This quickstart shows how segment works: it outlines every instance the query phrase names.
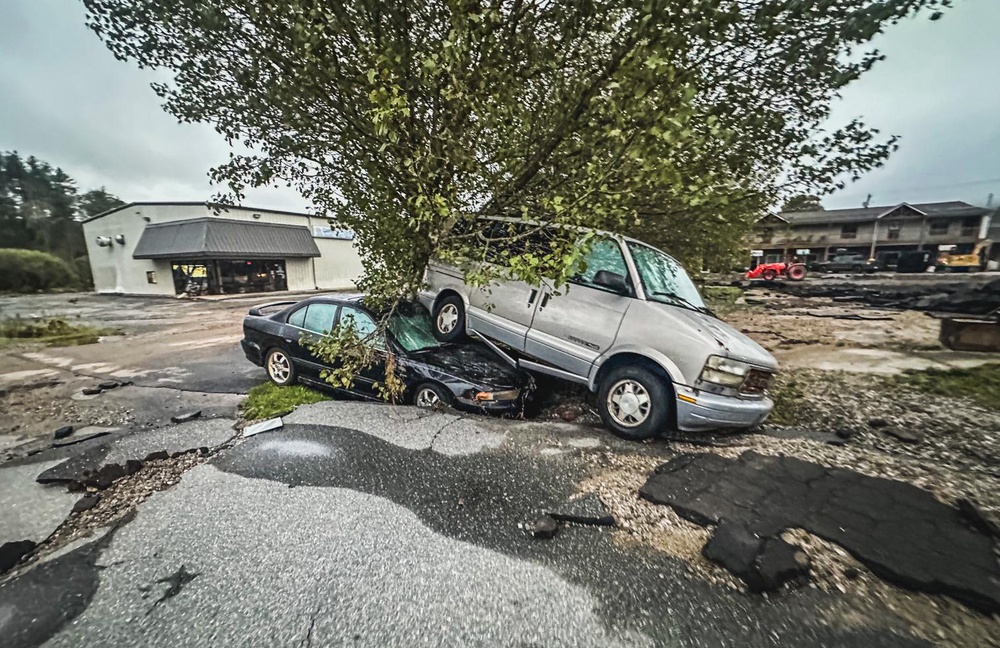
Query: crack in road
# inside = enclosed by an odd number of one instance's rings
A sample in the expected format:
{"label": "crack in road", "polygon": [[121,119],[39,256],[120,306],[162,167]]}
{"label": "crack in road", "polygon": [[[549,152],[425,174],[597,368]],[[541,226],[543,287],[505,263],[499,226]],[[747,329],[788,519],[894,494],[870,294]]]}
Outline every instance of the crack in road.
{"label": "crack in road", "polygon": [[316,610],[310,615],[310,622],[307,633],[300,645],[305,648],[311,648],[313,639],[313,633],[317,619],[322,608],[322,603],[317,604]]}
{"label": "crack in road", "polygon": [[446,422],[435,432],[430,441],[428,445],[428,450],[434,450],[434,444],[444,430],[450,426],[461,421],[466,420],[467,417],[463,415]]}
{"label": "crack in road", "polygon": [[[185,565],[182,564],[177,571],[163,578],[157,580],[155,584],[167,584],[168,586],[159,599],[155,601],[150,609],[146,611],[146,616],[153,612],[160,604],[178,595],[185,586],[196,578],[201,575],[199,572],[188,572]],[[151,588],[140,588],[140,591],[149,592]]]}

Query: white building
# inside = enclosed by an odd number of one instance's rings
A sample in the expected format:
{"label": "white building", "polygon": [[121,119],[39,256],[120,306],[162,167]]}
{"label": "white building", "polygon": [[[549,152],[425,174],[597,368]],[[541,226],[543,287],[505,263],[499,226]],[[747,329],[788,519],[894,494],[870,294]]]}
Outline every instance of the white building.
{"label": "white building", "polygon": [[363,271],[351,231],[333,229],[327,219],[300,213],[190,202],[135,202],[85,220],[83,226],[96,292],[101,293],[172,295],[183,293],[200,294],[220,294],[279,291],[352,289]]}

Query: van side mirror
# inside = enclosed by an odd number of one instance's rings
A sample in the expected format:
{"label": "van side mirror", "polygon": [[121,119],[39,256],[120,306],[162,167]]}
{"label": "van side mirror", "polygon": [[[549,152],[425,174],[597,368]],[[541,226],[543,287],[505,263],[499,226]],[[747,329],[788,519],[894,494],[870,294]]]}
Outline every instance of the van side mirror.
{"label": "van side mirror", "polygon": [[600,270],[595,275],[592,281],[594,285],[606,288],[618,294],[627,295],[629,291],[628,285],[625,276],[606,270]]}

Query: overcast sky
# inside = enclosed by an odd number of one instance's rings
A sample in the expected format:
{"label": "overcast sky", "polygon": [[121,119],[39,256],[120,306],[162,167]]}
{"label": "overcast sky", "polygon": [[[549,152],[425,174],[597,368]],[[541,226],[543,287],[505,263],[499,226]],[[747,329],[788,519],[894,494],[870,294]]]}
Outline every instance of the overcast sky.
{"label": "overcast sky", "polygon": [[[152,76],[130,63],[118,62],[85,26],[82,4],[73,0],[0,0],[0,150],[16,150],[62,167],[85,190],[103,185],[126,200],[205,200],[215,192],[206,175],[209,168],[228,159],[228,147],[209,126],[179,124],[163,111],[149,86]],[[956,0],[957,7],[933,23],[922,17],[894,27],[876,43],[889,58],[844,92],[844,99],[835,107],[834,118],[841,123],[857,116],[886,133],[902,136],[901,149],[881,168],[823,201],[828,208],[859,206],[871,192],[873,205],[959,199],[983,205],[989,193],[996,193],[995,206],[1000,200],[1000,0]],[[271,189],[249,193],[247,205],[297,210],[306,207],[299,196],[288,189]]]}

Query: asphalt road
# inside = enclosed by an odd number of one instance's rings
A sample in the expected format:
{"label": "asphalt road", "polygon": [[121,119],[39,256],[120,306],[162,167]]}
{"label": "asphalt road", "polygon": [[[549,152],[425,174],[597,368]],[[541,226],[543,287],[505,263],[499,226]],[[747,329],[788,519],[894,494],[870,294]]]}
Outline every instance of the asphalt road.
{"label": "asphalt road", "polygon": [[[566,527],[554,540],[535,539],[523,527],[542,511],[563,504],[592,473],[595,458],[636,449],[595,429],[497,421],[361,403],[328,402],[294,412],[283,429],[246,439],[185,474],[178,484],[153,496],[114,526],[0,583],[0,646],[488,646],[521,647],[584,646],[924,646],[884,628],[844,622],[844,599],[807,588],[767,599],[703,581],[680,561],[648,548],[620,544],[607,527]],[[86,297],[73,304],[83,319],[124,322],[131,335],[98,345],[18,354],[16,371],[49,371],[74,386],[96,377],[130,375],[137,385],[87,401],[96,408],[116,402],[153,407],[158,394],[173,401],[145,425],[216,391],[219,417],[233,408],[234,397],[264,376],[238,354],[239,322],[248,304],[143,300],[133,309],[127,300]],[[48,451],[19,462],[17,475],[50,466]],[[0,476],[16,478],[12,468],[0,465]],[[146,434],[145,429],[129,428],[127,434]],[[26,497],[53,496],[36,490]]]}

